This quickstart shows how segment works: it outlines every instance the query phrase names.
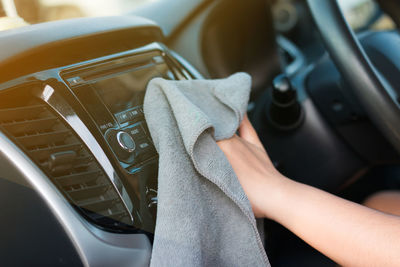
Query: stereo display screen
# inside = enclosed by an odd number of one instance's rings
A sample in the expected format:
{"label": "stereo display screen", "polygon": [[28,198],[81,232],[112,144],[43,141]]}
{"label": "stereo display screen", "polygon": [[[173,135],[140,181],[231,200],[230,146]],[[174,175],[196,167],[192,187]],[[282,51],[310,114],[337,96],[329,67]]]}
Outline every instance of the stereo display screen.
{"label": "stereo display screen", "polygon": [[151,79],[157,77],[161,77],[169,79],[173,78],[166,64],[158,64],[156,65],[150,66],[134,70],[134,71],[116,75],[117,76],[98,81],[92,85],[99,97],[100,97],[111,113],[115,114],[143,104],[146,86]]}

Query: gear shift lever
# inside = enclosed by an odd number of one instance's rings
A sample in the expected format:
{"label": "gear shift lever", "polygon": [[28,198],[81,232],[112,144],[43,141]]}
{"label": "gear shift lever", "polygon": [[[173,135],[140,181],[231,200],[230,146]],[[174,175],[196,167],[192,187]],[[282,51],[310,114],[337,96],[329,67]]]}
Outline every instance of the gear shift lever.
{"label": "gear shift lever", "polygon": [[298,127],[303,121],[304,113],[300,104],[297,97],[297,93],[294,89],[289,79],[286,75],[282,74],[274,78],[272,85],[271,102],[269,106],[266,111],[269,122],[277,129],[285,131],[292,130]]}

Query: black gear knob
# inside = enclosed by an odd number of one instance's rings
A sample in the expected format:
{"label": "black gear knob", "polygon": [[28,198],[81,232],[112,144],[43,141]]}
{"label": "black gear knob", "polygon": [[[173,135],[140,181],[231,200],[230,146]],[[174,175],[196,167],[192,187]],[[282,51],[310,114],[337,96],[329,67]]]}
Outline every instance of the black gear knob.
{"label": "black gear knob", "polygon": [[276,77],[273,81],[272,86],[271,101],[268,109],[267,110],[267,116],[274,127],[280,130],[291,130],[299,126],[303,119],[303,111],[301,106],[298,100],[296,91],[293,87],[288,77],[282,74]]}
{"label": "black gear knob", "polygon": [[273,100],[278,103],[281,104],[286,104],[291,102],[295,100],[297,100],[297,94],[295,90],[293,90],[292,86],[289,79],[284,75],[279,75],[273,80],[272,87]]}

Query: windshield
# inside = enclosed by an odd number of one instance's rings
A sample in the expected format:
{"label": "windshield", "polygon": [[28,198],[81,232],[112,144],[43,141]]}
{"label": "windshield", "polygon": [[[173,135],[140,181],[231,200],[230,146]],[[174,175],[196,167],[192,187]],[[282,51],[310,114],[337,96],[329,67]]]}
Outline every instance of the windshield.
{"label": "windshield", "polygon": [[155,0],[76,0],[0,0],[0,6],[2,2],[2,8],[0,8],[5,10],[8,17],[20,16],[27,23],[32,24],[49,21],[57,20],[80,17],[84,17],[105,16],[125,14],[134,9],[138,6]]}
{"label": "windshield", "polygon": [[[0,30],[3,30],[29,24],[34,24],[42,22],[58,20],[81,17],[86,17],[105,16],[126,14],[138,7],[149,2],[164,1],[171,1],[169,0],[0,0]],[[378,7],[374,0],[338,0],[339,3],[349,23],[355,30],[360,29],[364,29],[371,26],[379,20],[382,21]],[[390,21],[386,18],[383,23],[390,24]],[[385,28],[391,28],[387,25],[379,25]]]}
{"label": "windshield", "polygon": [[339,4],[342,9],[347,20],[354,30],[355,29],[361,28],[368,24],[373,20],[375,15],[377,14],[378,10],[377,6],[374,1],[370,0],[338,0]]}
{"label": "windshield", "polygon": [[[64,19],[78,17],[105,16],[114,15],[120,15],[128,12],[132,10],[136,7],[147,2],[162,1],[160,0],[0,0],[9,12],[14,13],[12,6],[14,4],[16,13],[27,22],[32,24],[41,22]],[[351,25],[355,28],[363,26],[374,13],[376,8],[372,0],[338,0],[345,14]]]}

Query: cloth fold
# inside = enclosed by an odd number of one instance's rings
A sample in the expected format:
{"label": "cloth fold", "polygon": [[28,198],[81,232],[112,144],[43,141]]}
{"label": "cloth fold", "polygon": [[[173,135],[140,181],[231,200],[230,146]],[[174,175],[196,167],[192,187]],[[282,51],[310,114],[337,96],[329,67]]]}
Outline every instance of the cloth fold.
{"label": "cloth fold", "polygon": [[216,141],[232,137],[235,133],[246,111],[251,85],[251,77],[244,73],[238,73],[225,79],[210,80],[171,81],[160,78],[153,79],[148,85],[144,102],[144,110],[147,123],[156,148],[159,154],[158,197],[158,207],[151,266],[270,266],[256,227],[256,222],[249,202],[233,170],[222,151],[218,147]]}

